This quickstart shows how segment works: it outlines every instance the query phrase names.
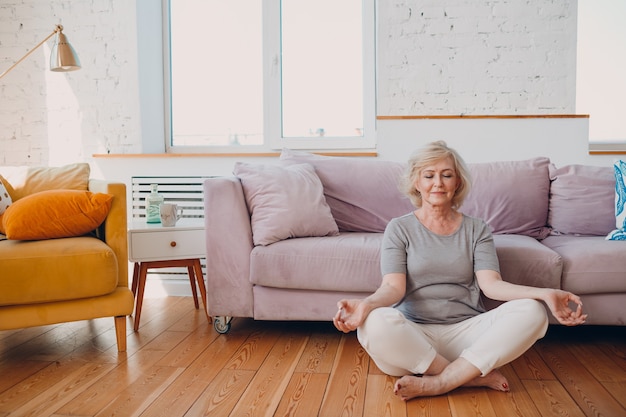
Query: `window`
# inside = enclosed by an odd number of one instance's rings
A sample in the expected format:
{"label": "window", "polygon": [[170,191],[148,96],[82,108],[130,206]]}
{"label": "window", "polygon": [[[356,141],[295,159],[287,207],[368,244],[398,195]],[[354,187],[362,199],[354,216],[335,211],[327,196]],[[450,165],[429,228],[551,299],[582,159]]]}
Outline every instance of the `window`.
{"label": "window", "polygon": [[375,45],[374,0],[263,0],[166,0],[166,37],[169,41],[166,53],[166,120],[168,149],[177,152],[255,151],[285,147],[307,149],[374,148],[375,122]]}
{"label": "window", "polygon": [[623,101],[626,94],[626,81],[624,74],[626,67],[626,30],[623,24],[626,14],[626,3],[622,0],[580,0],[578,4],[578,32],[576,106],[577,112],[590,115],[589,124],[589,137],[592,150],[624,150],[626,142],[626,124],[624,120],[624,110]]}

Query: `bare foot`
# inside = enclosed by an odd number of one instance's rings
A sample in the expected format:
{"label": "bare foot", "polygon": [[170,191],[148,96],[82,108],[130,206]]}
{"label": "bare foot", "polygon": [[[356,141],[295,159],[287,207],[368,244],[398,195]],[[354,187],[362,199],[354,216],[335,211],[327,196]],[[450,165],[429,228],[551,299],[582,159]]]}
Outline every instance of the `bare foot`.
{"label": "bare foot", "polygon": [[438,382],[438,377],[428,376],[416,376],[408,375],[402,377],[397,380],[394,386],[394,394],[395,394],[405,401],[414,398],[422,396],[433,396],[443,394],[444,391]]}
{"label": "bare foot", "polygon": [[497,370],[492,370],[490,373],[483,377],[479,376],[468,382],[463,386],[483,387],[487,387],[499,391],[507,392],[510,390],[509,387],[508,382],[504,375]]}
{"label": "bare foot", "polygon": [[[416,376],[408,375],[400,378],[396,381],[394,388],[394,393],[399,396],[402,400],[406,401],[413,398],[424,396],[433,396],[443,394],[447,392],[440,382],[438,377],[425,375],[420,377]],[[487,387],[498,391],[509,392],[509,387],[506,378],[498,370],[494,370],[484,377],[476,377],[462,386],[483,387]]]}

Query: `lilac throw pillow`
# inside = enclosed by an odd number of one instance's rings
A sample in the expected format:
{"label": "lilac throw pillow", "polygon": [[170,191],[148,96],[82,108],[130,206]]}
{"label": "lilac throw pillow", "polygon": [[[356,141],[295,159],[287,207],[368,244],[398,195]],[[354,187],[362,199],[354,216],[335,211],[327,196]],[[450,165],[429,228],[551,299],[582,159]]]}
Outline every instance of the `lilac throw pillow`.
{"label": "lilac throw pillow", "polygon": [[481,218],[487,222],[495,234],[519,234],[541,239],[549,235],[550,230],[547,226],[550,181],[548,168],[550,162],[548,158],[541,157],[527,160],[469,164],[469,168],[472,178],[472,188],[460,211],[471,216]]}
{"label": "lilac throw pillow", "polygon": [[251,215],[251,223],[254,244],[264,246],[287,238],[338,235],[338,228],[323,194],[323,187],[312,166],[308,164],[301,164],[286,166],[265,165],[237,162],[234,167],[233,174],[239,178],[242,184],[246,201]]}
{"label": "lilac throw pillow", "polygon": [[573,234],[603,236],[608,234],[614,227],[615,223],[614,200],[614,189],[615,181],[612,168],[581,165],[569,165],[558,168],[550,165],[551,193],[549,208],[549,224],[554,235]]}
{"label": "lilac throw pillow", "polygon": [[343,231],[360,232],[383,232],[390,219],[412,212],[415,208],[410,201],[399,189],[399,180],[406,165],[396,162],[367,159],[355,157],[334,157],[317,155],[306,152],[283,149],[280,159],[287,164],[292,163],[308,163],[314,166],[315,170],[323,185],[326,198],[339,229]]}

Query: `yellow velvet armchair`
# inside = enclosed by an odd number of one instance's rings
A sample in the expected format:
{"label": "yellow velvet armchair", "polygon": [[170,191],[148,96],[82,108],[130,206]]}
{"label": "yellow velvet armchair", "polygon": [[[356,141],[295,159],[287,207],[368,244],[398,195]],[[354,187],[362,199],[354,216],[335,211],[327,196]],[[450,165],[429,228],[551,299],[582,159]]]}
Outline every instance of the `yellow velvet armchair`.
{"label": "yellow velvet armchair", "polygon": [[[88,194],[102,193],[113,197],[104,222],[92,232],[71,237],[23,240],[9,238],[0,242],[0,330],[5,330],[106,317],[114,317],[118,352],[126,351],[126,316],[132,314],[134,298],[128,284],[127,221],[126,185],[88,178],[89,169],[87,164],[76,164],[71,168],[80,167],[82,185],[71,185],[71,189],[83,189]],[[9,190],[18,197],[13,202],[14,208],[21,198],[25,198],[24,187],[15,186],[13,190],[9,184]],[[56,173],[67,178],[67,167]],[[48,185],[30,190],[37,191],[49,189]],[[12,181],[5,176],[4,181],[7,185]],[[42,209],[47,211],[54,209],[44,205]],[[5,219],[9,214],[10,206],[4,215]],[[0,181],[3,174],[0,168]],[[34,217],[33,222],[40,221]]]}

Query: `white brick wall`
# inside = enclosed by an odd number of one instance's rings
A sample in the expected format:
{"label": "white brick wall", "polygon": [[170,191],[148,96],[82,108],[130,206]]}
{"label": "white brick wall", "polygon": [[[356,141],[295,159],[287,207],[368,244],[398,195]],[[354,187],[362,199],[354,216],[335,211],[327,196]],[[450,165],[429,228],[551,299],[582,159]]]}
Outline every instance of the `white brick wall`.
{"label": "white brick wall", "polygon": [[[575,100],[576,0],[386,0],[378,2],[378,115],[393,115],[574,113]],[[4,70],[52,31],[58,22],[64,25],[66,34],[80,57],[84,69],[70,73],[45,72],[51,40],[0,81],[0,165],[56,165],[88,159],[94,153],[123,153],[140,152],[141,146],[136,39],[136,0],[1,0],[0,5],[0,72]]]}
{"label": "white brick wall", "polygon": [[510,114],[566,114],[575,112],[576,22],[576,1],[568,0],[482,0],[392,0],[379,3],[378,16],[378,115]]}
{"label": "white brick wall", "polygon": [[54,38],[38,49],[10,73],[0,80],[0,165],[58,165],[87,159],[94,153],[118,152],[125,153],[140,150],[139,112],[137,86],[135,2],[125,0],[56,0],[43,2],[35,0],[1,0],[0,5],[0,73],[53,31],[56,24],[61,23],[65,28],[64,32],[80,57],[82,70],[68,73],[54,73],[47,71],[50,50]]}

